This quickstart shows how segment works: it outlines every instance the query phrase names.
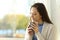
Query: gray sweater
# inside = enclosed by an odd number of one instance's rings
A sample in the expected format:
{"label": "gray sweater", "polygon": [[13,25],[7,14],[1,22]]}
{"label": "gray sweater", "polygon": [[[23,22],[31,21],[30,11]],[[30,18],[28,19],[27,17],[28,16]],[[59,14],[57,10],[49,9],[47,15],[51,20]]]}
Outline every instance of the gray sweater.
{"label": "gray sweater", "polygon": [[[56,27],[52,24],[51,24],[44,22],[42,32],[41,33],[39,32],[35,33],[35,34],[37,38],[37,40],[56,40],[57,36],[57,34],[56,36],[57,32]],[[27,31],[29,30],[26,29],[25,39],[23,40],[32,40],[33,35],[29,35]]]}

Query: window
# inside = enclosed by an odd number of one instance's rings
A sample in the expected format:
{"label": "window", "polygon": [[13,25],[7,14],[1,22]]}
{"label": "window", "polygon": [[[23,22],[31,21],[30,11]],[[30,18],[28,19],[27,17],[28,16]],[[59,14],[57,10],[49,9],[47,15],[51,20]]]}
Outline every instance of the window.
{"label": "window", "polygon": [[[25,32],[25,28],[26,28],[29,21],[29,13],[31,5],[35,3],[36,2],[40,2],[39,0],[35,1],[37,0],[0,0],[0,37],[8,37],[13,38],[14,37],[19,38],[24,37]],[[40,1],[42,2],[44,2],[44,1]]]}

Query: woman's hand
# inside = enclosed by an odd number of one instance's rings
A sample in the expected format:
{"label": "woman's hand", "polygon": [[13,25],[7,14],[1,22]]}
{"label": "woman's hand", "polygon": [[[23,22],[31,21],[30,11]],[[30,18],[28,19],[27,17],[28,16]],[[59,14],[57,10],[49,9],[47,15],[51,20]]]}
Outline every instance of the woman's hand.
{"label": "woman's hand", "polygon": [[34,34],[32,28],[33,27],[28,27],[28,31],[29,35],[33,35]]}
{"label": "woman's hand", "polygon": [[30,35],[34,35],[33,34],[38,32],[38,23],[37,22],[33,22],[30,27],[29,25],[28,28],[28,32]]}
{"label": "woman's hand", "polygon": [[39,23],[35,22],[32,24],[32,28],[36,34],[38,31],[38,24]]}

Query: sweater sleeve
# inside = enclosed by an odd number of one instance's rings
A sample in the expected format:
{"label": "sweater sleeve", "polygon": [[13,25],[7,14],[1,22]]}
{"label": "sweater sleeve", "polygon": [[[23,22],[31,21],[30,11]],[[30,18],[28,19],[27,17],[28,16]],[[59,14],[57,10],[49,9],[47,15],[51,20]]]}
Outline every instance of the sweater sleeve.
{"label": "sweater sleeve", "polygon": [[35,33],[35,34],[38,40],[45,40],[40,33],[41,32],[39,32]]}
{"label": "sweater sleeve", "polygon": [[26,29],[25,37],[24,40],[32,40],[32,38],[33,36],[28,34],[28,30]]}
{"label": "sweater sleeve", "polygon": [[57,32],[56,27],[53,26],[47,39],[48,40],[57,40]]}
{"label": "sweater sleeve", "polygon": [[55,27],[53,25],[48,36],[45,38],[40,34],[40,32],[35,33],[36,36],[38,40],[56,40],[57,38],[57,31]]}

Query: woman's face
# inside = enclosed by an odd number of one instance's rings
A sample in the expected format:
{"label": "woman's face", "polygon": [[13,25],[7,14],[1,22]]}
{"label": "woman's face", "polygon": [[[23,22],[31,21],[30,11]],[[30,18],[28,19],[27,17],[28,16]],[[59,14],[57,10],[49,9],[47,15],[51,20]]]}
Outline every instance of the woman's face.
{"label": "woman's face", "polygon": [[42,17],[39,13],[35,7],[32,7],[30,13],[30,17],[35,21],[39,22],[39,20],[42,20]]}

